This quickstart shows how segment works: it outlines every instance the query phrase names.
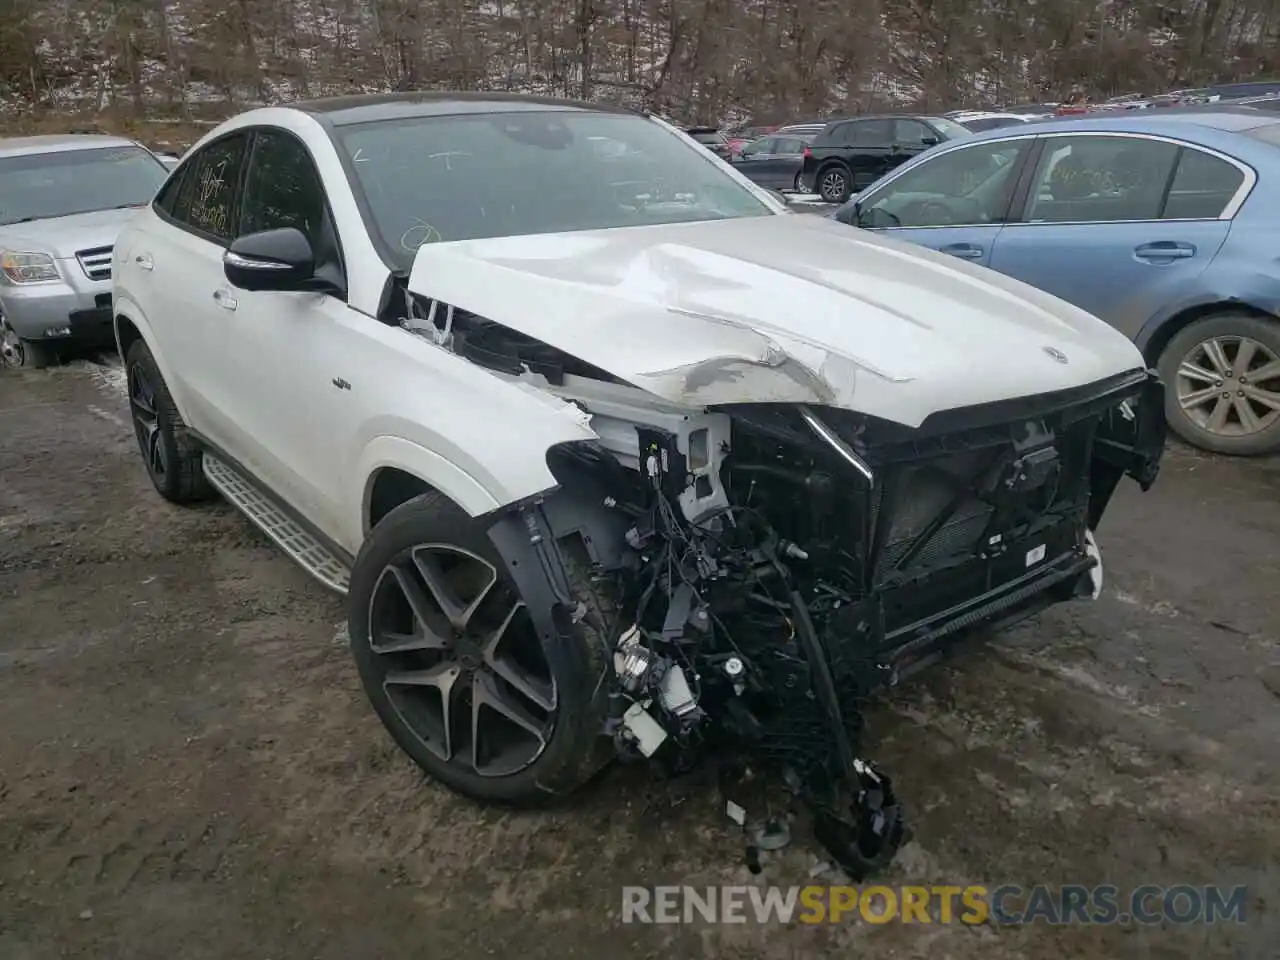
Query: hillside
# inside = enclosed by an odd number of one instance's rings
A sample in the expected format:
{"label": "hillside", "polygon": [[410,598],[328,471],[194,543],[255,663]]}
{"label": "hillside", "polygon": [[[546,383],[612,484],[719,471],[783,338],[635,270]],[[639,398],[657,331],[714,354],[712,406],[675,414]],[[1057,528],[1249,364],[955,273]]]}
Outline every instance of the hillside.
{"label": "hillside", "polygon": [[1280,73],[1280,0],[860,0],[453,0],[4,0],[8,16],[0,19],[0,100],[9,118],[49,110],[148,116],[217,116],[242,105],[351,91],[447,87],[532,91],[617,100],[656,109],[684,122],[764,121],[896,102],[926,107],[1060,97],[1074,85],[1099,94]]}

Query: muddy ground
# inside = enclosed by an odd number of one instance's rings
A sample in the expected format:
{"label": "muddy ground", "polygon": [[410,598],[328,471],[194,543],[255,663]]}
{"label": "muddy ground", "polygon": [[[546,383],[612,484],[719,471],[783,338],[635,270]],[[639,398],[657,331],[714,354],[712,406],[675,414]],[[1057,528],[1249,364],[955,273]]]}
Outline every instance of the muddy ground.
{"label": "muddy ground", "polygon": [[[1160,485],[1147,496],[1126,488],[1099,531],[1109,580],[1100,602],[1061,608],[965,653],[888,696],[869,715],[875,755],[894,776],[915,817],[916,835],[886,879],[892,883],[1250,884],[1248,923],[1207,928],[1012,928],[904,925],[639,927],[618,922],[622,884],[754,882],[711,786],[654,783],[639,769],[614,770],[573,805],[539,815],[480,808],[424,781],[384,734],[362,696],[344,644],[341,606],[222,503],[191,511],[167,506],[150,489],[128,430],[119,367],[82,361],[51,372],[0,371],[0,958],[351,960],[426,956],[617,957],[1276,957],[1280,867],[1280,703],[1264,668],[1280,660],[1280,462],[1227,462],[1173,447]],[[804,884],[819,857],[800,836],[765,864],[763,880]]]}

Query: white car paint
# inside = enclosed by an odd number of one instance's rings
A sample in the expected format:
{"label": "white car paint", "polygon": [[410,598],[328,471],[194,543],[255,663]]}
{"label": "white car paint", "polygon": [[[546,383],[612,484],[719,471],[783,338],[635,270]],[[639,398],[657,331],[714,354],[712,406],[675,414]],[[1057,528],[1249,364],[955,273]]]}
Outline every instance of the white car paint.
{"label": "white car paint", "polygon": [[[746,401],[829,403],[914,427],[941,410],[1079,386],[1145,365],[1130,340],[1092,316],[1025,285],[951,257],[817,217],[788,216],[433,244],[420,247],[409,283],[413,291],[464,308],[551,344],[666,400],[695,406]],[[1046,347],[1065,352],[1068,363],[1053,359]]]}
{"label": "white car paint", "polygon": [[[150,347],[185,422],[232,456],[340,547],[355,555],[364,537],[370,478],[379,467],[395,467],[421,478],[476,515],[552,488],[545,452],[554,444],[601,437],[627,409],[650,409],[655,417],[697,418],[713,402],[800,400],[831,403],[914,426],[936,410],[1071,387],[1144,366],[1130,341],[1086,313],[1007,278],[907,244],[796,215],[717,160],[727,175],[768,196],[774,214],[750,219],[427,245],[418,251],[411,288],[557,345],[634,385],[579,384],[561,399],[539,389],[536,378],[501,377],[450,352],[446,341],[375,320],[390,274],[367,231],[334,144],[314,117],[288,107],[247,112],[210,132],[182,158],[185,165],[208,141],[240,128],[266,124],[294,132],[309,148],[328,195],[348,275],[348,303],[315,293],[257,293],[230,289],[221,268],[222,247],[180,230],[147,208],[122,232],[115,245],[115,312],[135,325]],[[1046,347],[1065,352],[1068,363],[1051,360]],[[340,376],[351,389],[334,389]]]}

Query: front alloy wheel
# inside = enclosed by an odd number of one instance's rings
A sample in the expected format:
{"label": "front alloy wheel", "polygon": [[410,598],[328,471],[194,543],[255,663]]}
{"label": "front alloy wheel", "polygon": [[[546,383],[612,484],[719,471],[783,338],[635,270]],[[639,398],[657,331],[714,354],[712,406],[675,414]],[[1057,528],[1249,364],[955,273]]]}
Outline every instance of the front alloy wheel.
{"label": "front alloy wheel", "polygon": [[557,689],[524,603],[500,582],[494,564],[472,552],[454,545],[429,543],[409,548],[390,562],[378,580],[370,607],[369,641],[388,701],[412,733],[440,760],[482,777],[509,776],[527,768],[543,753],[555,723]]}
{"label": "front alloy wheel", "polygon": [[166,453],[157,410],[156,391],[148,372],[140,361],[136,361],[128,367],[127,379],[131,415],[139,448],[149,473],[156,485],[163,485],[168,468]]}

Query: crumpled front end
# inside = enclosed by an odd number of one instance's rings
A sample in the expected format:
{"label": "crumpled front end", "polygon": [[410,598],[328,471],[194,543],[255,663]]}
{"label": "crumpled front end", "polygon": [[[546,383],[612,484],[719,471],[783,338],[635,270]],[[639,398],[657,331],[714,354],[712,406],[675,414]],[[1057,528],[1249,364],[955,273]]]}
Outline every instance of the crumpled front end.
{"label": "crumpled front end", "polygon": [[677,774],[711,759],[725,771],[770,769],[812,809],[818,839],[853,877],[863,877],[887,865],[909,834],[890,780],[865,757],[859,712],[868,696],[936,659],[972,628],[1029,616],[1048,605],[1098,594],[1101,558],[1092,532],[1121,477],[1128,474],[1146,488],[1155,478],[1163,444],[1162,387],[1152,373],[1138,372],[1055,393],[944,412],[913,428],[821,404],[732,404],[699,413],[645,410],[573,385],[601,441],[558,448],[550,460],[561,490],[510,530],[533,529],[529,516],[546,516],[547,540],[584,542],[618,617],[609,639],[611,716],[607,732],[620,754]]}

